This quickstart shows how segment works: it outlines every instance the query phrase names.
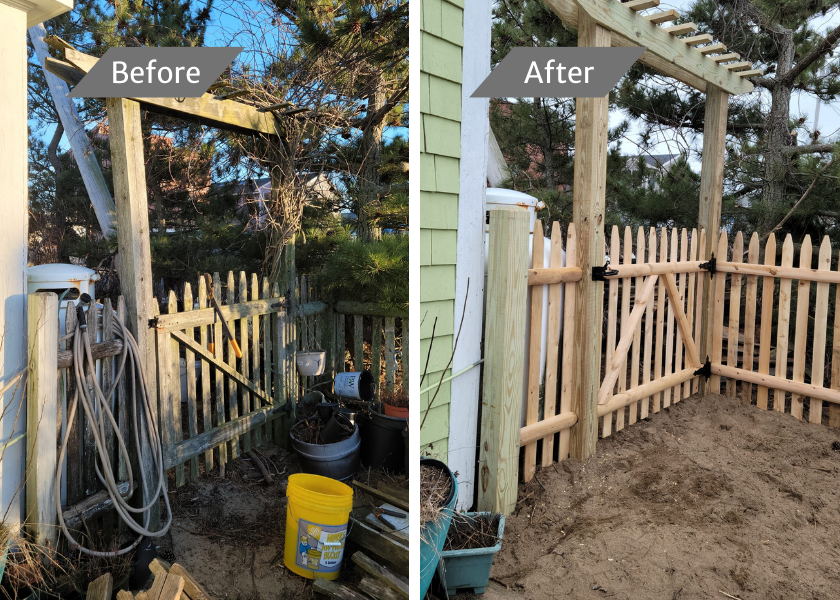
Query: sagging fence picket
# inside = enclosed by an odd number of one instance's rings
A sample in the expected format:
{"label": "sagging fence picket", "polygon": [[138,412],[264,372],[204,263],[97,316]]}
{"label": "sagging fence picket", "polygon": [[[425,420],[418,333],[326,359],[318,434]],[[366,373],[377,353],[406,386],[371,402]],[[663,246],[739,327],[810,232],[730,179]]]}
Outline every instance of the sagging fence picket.
{"label": "sagging fence picket", "polygon": [[[559,223],[552,224],[550,264],[527,266],[527,244],[509,239],[499,248],[493,235],[527,236],[527,229],[518,228],[508,214],[504,227],[491,228],[490,263],[488,267],[488,332],[503,328],[507,336],[528,338],[529,358],[521,380],[525,391],[524,424],[518,431],[523,480],[530,481],[539,465],[545,466],[569,457],[569,434],[580,418],[573,408],[574,319],[578,313],[576,294],[580,278],[593,277],[604,280],[601,379],[597,397],[598,437],[607,437],[700,391],[737,396],[761,409],[773,409],[815,423],[840,426],[840,255],[832,267],[831,243],[825,237],[816,253],[807,235],[795,256],[793,240],[789,235],[779,251],[773,234],[767,237],[761,257],[758,236],[754,233],[745,252],[743,234],[737,232],[731,245],[726,231],[722,232],[711,256],[706,257],[705,231],[678,229],[632,229],[614,227],[605,248],[605,266],[584,274],[576,264],[576,229],[570,224],[564,241]],[[512,457],[504,458],[502,448],[513,448],[510,439],[489,431],[504,421],[514,423],[519,412],[516,379],[502,389],[486,374],[484,406],[481,461],[509,467]],[[509,374],[518,372],[515,344],[497,347],[498,336],[485,337],[485,369],[503,368]],[[537,220],[531,240],[533,257],[543,254],[543,227]],[[527,293],[501,294],[500,285],[510,289],[522,272],[527,273]],[[508,481],[496,486],[495,506],[509,505]],[[541,286],[548,286],[548,327],[543,331]],[[525,312],[525,297],[530,309],[530,321],[519,323],[511,313]],[[703,306],[704,286],[708,286],[713,310],[708,314]],[[705,315],[711,314],[705,348],[701,343]],[[543,378],[539,346],[547,341]],[[506,279],[493,272],[500,267],[506,270]],[[565,266],[560,262],[565,241]]]}

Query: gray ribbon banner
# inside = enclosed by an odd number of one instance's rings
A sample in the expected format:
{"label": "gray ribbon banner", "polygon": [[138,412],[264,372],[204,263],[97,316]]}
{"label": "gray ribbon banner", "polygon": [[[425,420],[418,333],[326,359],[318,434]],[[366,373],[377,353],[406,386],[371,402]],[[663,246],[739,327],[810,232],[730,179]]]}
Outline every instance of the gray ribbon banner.
{"label": "gray ribbon banner", "polygon": [[70,97],[114,98],[122,97],[135,98],[194,98],[202,96],[244,48],[238,47],[198,47],[194,48],[176,47],[171,48],[155,47],[131,48],[110,48],[70,93]]}
{"label": "gray ribbon banner", "polygon": [[644,47],[601,48],[583,47],[534,48],[519,47],[512,50],[473,93],[470,97],[575,97],[596,98],[606,96],[632,65],[646,51]]}

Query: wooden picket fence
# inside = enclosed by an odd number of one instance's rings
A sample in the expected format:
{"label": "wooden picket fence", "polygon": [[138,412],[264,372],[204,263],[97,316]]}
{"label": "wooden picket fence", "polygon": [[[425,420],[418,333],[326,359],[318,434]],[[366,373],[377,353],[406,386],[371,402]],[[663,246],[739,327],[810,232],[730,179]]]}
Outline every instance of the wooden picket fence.
{"label": "wooden picket fence", "polygon": [[335,374],[348,371],[371,370],[378,394],[382,383],[387,391],[397,388],[408,389],[408,344],[404,342],[408,337],[408,319],[407,310],[389,310],[372,303],[342,300],[330,305],[320,301],[318,289],[309,283],[307,276],[301,276],[298,287],[299,305],[299,350],[321,349],[326,351],[327,366],[324,374],[317,377],[301,377],[300,386],[303,391],[316,388],[319,384],[334,380]]}
{"label": "wooden picket fence", "polygon": [[[727,231],[721,233],[714,251],[714,265],[705,257],[706,233],[681,229],[620,230],[614,226],[608,241],[604,293],[602,379],[598,397],[599,437],[607,437],[700,391],[700,378],[709,375],[708,392],[722,394],[817,423],[840,427],[840,259],[832,263],[832,248],[827,236],[816,251],[807,235],[795,255],[793,239],[788,235],[779,251],[774,235],[768,236],[761,254],[759,238],[754,233],[745,252],[743,235],[738,231],[730,245]],[[550,266],[546,268],[536,266],[527,272],[530,289],[529,358],[526,377],[525,425],[520,432],[520,446],[524,451],[523,480],[530,481],[538,464],[545,466],[569,457],[569,430],[578,420],[572,411],[570,353],[573,347],[576,283],[584,275],[577,266],[574,225],[569,226],[566,242],[566,265],[560,268],[563,240],[558,223],[552,226]],[[714,308],[706,352],[700,344],[704,310],[704,274],[714,270],[708,295]],[[548,343],[544,379],[540,376],[543,294],[535,292],[545,284],[549,287]],[[543,226],[537,221],[532,243],[532,256],[543,256]],[[556,308],[565,293],[562,316]]]}
{"label": "wooden picket fence", "polygon": [[715,310],[712,331],[712,363],[711,392],[737,397],[762,409],[788,413],[798,419],[838,427],[840,420],[840,266],[832,258],[832,248],[827,236],[816,250],[809,236],[804,236],[797,255],[792,236],[786,236],[780,252],[774,235],[769,235],[760,254],[760,241],[756,233],[750,237],[744,262],[744,236],[738,231],[730,247],[727,232],[722,232],[717,246],[718,270],[714,301]]}
{"label": "wooden picket fence", "polygon": [[297,379],[294,361],[296,342],[295,321],[289,316],[289,303],[283,298],[277,285],[271,287],[266,279],[240,272],[238,279],[229,271],[224,286],[217,272],[213,277],[213,293],[241,350],[242,358],[237,358],[223,333],[209,302],[209,292],[203,278],[199,279],[195,298],[190,283],[185,284],[179,311],[179,301],[174,291],[169,290],[164,309],[156,320],[157,343],[158,403],[166,469],[175,467],[176,486],[185,485],[187,471],[191,480],[199,477],[201,461],[205,471],[221,466],[256,447],[272,441],[284,439],[283,421],[279,419],[286,411],[286,403],[297,398]]}

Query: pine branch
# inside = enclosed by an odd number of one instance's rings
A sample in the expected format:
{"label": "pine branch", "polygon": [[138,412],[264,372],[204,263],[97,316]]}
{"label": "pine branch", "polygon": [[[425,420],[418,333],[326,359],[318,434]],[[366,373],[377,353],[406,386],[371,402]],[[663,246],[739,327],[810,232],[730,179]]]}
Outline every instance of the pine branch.
{"label": "pine branch", "polygon": [[829,33],[818,46],[802,59],[778,81],[781,85],[788,86],[792,85],[798,76],[814,63],[826,54],[834,49],[840,39],[840,25]]}

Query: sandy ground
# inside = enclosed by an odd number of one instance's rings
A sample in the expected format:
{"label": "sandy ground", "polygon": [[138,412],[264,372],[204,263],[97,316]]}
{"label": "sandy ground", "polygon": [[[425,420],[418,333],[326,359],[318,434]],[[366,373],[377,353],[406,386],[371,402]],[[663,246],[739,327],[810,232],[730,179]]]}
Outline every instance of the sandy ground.
{"label": "sandy ground", "polygon": [[[312,582],[292,573],[283,565],[283,552],[286,512],[285,494],[288,475],[299,472],[296,455],[273,446],[260,450],[274,479],[273,485],[265,485],[257,469],[246,456],[227,464],[225,480],[218,477],[218,469],[181,488],[170,491],[174,517],[169,539],[160,550],[161,559],[182,564],[206,589],[215,600],[271,600],[312,597]],[[339,582],[353,583],[358,579],[346,562]],[[369,473],[360,471],[355,478],[367,483]]]}
{"label": "sandy ground", "polygon": [[719,598],[766,599],[838,599],[840,593],[840,453],[832,447],[840,437],[840,430],[799,422],[788,415],[762,411],[725,397],[708,397],[704,402],[694,397],[598,443],[598,454],[582,463],[573,460],[538,471],[536,479],[520,486],[517,511],[506,520],[503,546],[492,569],[492,579],[518,595],[532,599],[565,598],[659,599]]}

